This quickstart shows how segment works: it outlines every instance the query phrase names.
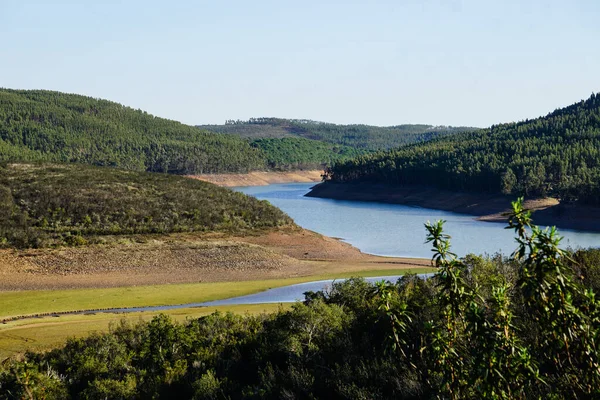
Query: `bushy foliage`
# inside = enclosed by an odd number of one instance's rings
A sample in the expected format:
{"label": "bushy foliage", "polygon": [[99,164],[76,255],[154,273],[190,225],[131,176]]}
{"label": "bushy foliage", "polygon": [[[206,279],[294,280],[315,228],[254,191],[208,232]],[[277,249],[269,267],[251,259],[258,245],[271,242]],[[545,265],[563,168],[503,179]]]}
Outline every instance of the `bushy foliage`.
{"label": "bushy foliage", "polygon": [[171,175],[67,164],[32,164],[0,164],[0,247],[36,247],[61,244],[72,245],[84,244],[97,235],[134,234],[203,231],[239,231],[268,228],[292,223],[291,219],[281,211],[268,203],[209,183]]}
{"label": "bushy foliage", "polygon": [[130,170],[162,172],[181,174],[240,172],[266,168],[262,156],[244,140],[233,136],[210,133],[178,122],[156,117],[143,111],[130,108],[114,102],[83,96],[50,91],[0,89],[0,161],[37,161],[70,162],[117,167]]}
{"label": "bushy foliage", "polygon": [[122,322],[108,333],[68,341],[65,346],[44,354],[29,353],[22,359],[5,362],[0,373],[0,398],[13,399],[27,397],[90,399],[119,398],[250,398],[447,399],[552,399],[598,398],[600,391],[597,339],[600,332],[598,305],[594,292],[575,276],[570,266],[577,265],[578,273],[587,274],[587,262],[596,260],[595,251],[579,250],[575,258],[559,249],[555,230],[541,230],[531,224],[530,215],[515,201],[510,227],[517,233],[518,248],[510,258],[470,256],[461,260],[451,253],[449,238],[443,231],[443,222],[427,225],[428,239],[434,247],[433,263],[439,270],[430,280],[408,275],[396,282],[368,283],[359,278],[335,283],[326,292],[308,293],[304,302],[271,315],[243,316],[217,313],[179,325],[162,316],[133,326]]}
{"label": "bushy foliage", "polygon": [[579,201],[600,206],[600,95],[594,94],[588,99],[536,119],[515,123],[496,125],[488,129],[448,136],[427,142],[385,152],[360,156],[352,160],[338,162],[327,171],[327,179],[336,182],[383,182],[393,184],[424,184],[446,189],[537,196],[552,195],[566,201]]}

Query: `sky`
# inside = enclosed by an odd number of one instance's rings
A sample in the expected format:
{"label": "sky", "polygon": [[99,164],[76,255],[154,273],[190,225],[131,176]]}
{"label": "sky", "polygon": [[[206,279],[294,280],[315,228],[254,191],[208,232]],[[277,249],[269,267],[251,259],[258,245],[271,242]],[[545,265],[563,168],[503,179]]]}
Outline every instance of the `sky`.
{"label": "sky", "polygon": [[0,87],[23,89],[48,89],[108,99],[160,116],[190,124],[219,124],[228,119],[259,117],[303,118],[338,123],[361,123],[386,126],[408,123],[461,126],[484,126],[536,117],[588,97],[591,93],[600,91],[600,0],[339,0],[216,0],[202,1],[106,0],[100,1],[0,0]]}

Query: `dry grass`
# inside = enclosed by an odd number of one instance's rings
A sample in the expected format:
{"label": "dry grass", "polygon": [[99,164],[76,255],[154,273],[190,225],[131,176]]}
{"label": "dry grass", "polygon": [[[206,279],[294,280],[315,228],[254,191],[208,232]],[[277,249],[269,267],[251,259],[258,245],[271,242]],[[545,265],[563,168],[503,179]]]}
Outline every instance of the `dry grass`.
{"label": "dry grass", "polygon": [[57,290],[36,290],[0,292],[0,319],[8,320],[15,317],[41,314],[60,313],[74,311],[93,310],[117,308],[172,305],[198,303],[227,298],[241,296],[277,287],[316,280],[344,278],[355,276],[364,276],[401,275],[407,272],[421,273],[432,272],[432,268],[412,268],[405,266],[398,268],[396,264],[377,266],[381,269],[372,268],[361,270],[357,269],[366,264],[343,265],[324,271],[315,268],[314,274],[294,278],[225,282],[201,283],[192,283],[171,285],[130,286],[107,288]]}
{"label": "dry grass", "polygon": [[[326,274],[276,280],[174,285],[96,289],[8,292],[0,293],[3,317],[41,313],[49,313],[81,309],[174,304],[209,301],[214,299],[238,296],[270,288],[314,280],[343,278],[353,276],[369,276],[400,275],[409,271],[415,273],[431,272],[432,268],[394,269],[395,264],[380,264],[381,269],[356,270],[365,263],[353,264],[339,263]],[[30,350],[45,350],[61,345],[69,337],[79,337],[87,335],[94,331],[107,331],[111,323],[115,323],[122,319],[130,321],[147,320],[161,313],[167,314],[179,321],[209,314],[215,311],[228,311],[253,314],[274,311],[281,307],[288,307],[290,305],[266,304],[174,309],[160,312],[137,312],[124,314],[106,313],[90,313],[75,315],[54,315],[7,321],[0,325],[0,359]]]}

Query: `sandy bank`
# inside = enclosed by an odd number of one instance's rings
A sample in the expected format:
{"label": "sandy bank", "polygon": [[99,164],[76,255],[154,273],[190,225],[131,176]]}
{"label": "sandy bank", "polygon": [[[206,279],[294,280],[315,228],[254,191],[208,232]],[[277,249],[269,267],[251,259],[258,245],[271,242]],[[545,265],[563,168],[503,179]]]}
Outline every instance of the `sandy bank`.
{"label": "sandy bank", "polygon": [[[306,196],[344,200],[367,201],[411,205],[472,215],[477,216],[479,220],[497,222],[506,221],[505,212],[509,211],[510,203],[516,198],[508,196],[447,191],[424,186],[405,186],[401,187],[383,184],[346,184],[326,183],[317,185]],[[552,225],[562,228],[600,232],[600,208],[583,206],[563,205],[551,197],[541,199],[526,199],[525,207],[534,211],[533,215],[534,223],[542,225]]]}
{"label": "sandy bank", "polygon": [[187,177],[213,183],[220,186],[230,187],[241,186],[262,186],[271,184],[296,182],[301,183],[320,182],[323,170],[307,170],[305,171],[275,172],[252,172],[244,174],[210,174],[190,175]]}

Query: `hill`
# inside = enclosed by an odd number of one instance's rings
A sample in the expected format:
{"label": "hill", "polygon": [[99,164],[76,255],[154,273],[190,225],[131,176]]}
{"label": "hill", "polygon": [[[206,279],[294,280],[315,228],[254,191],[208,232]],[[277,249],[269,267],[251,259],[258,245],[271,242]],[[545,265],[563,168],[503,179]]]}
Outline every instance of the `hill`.
{"label": "hill", "polygon": [[22,90],[0,89],[0,161],[27,161],[73,162],[102,166],[110,166],[132,170],[184,174],[241,173],[260,170],[284,170],[313,168],[320,169],[334,161],[345,160],[363,153],[346,146],[307,139],[282,132],[265,136],[276,138],[250,142],[236,136],[211,132],[155,116],[114,102],[73,94],[39,90]]}
{"label": "hill", "polygon": [[112,166],[131,170],[174,173],[179,174],[198,173],[243,172],[265,168],[265,162],[261,154],[244,140],[233,136],[211,133],[173,121],[153,116],[141,110],[136,110],[114,102],[79,95],[39,90],[20,90],[0,89],[0,161],[40,161],[84,163],[100,166]]}
{"label": "hill", "polygon": [[83,244],[103,235],[185,232],[201,231],[241,232],[289,224],[293,221],[281,211],[266,202],[208,183],[176,176],[79,165],[19,163],[0,165],[0,247],[41,247],[66,244]]}
{"label": "hill", "polygon": [[113,102],[80,95],[41,90],[16,90],[0,88],[0,161],[40,161],[78,163],[122,168],[129,170],[183,174],[241,173],[262,170],[320,169],[335,162],[344,161],[371,151],[425,140],[462,130],[461,128],[435,127],[424,125],[405,125],[384,128],[361,125],[334,125],[305,120],[289,120],[270,118],[252,119],[246,122],[229,122],[225,125],[189,126]]}
{"label": "hill", "polygon": [[347,146],[332,144],[320,141],[296,137],[285,137],[283,138],[264,138],[255,140],[251,142],[251,146],[259,150],[266,161],[267,165],[270,169],[282,170],[301,169],[321,169],[326,165],[330,165],[334,162],[348,160],[366,152]]}
{"label": "hill", "polygon": [[351,160],[337,163],[326,171],[326,180],[333,182],[363,182],[402,185],[418,184],[456,191],[467,191],[513,195],[524,195],[536,197],[553,196],[564,202],[577,202],[600,206],[600,95],[594,94],[588,99],[555,111],[543,117],[520,122],[496,125],[486,129],[443,137],[427,142],[375,154],[363,155]]}
{"label": "hill", "polygon": [[210,131],[238,136],[253,140],[265,138],[279,138],[300,137],[365,150],[380,150],[430,140],[436,137],[464,131],[470,131],[476,128],[423,125],[401,125],[386,127],[382,127],[366,125],[343,125],[307,120],[272,118],[252,118],[247,121],[227,121],[225,125],[200,125],[199,127]]}

